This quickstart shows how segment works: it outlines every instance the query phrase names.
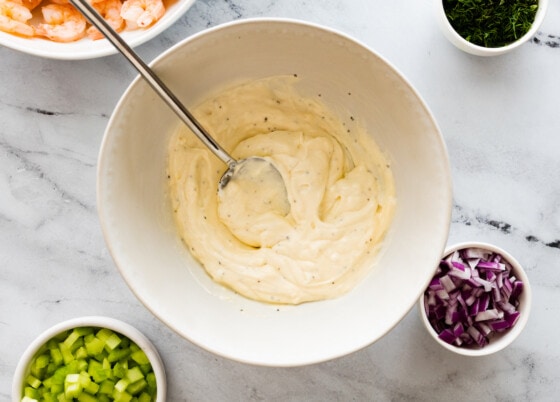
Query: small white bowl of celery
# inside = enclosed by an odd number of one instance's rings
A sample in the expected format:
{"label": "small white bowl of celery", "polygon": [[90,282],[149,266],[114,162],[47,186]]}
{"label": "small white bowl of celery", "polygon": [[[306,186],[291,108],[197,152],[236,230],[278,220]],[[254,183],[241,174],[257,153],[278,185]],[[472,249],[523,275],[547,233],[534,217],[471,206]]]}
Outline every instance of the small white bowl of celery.
{"label": "small white bowl of celery", "polygon": [[146,336],[127,323],[109,317],[90,316],[72,319],[58,324],[45,331],[33,341],[21,357],[13,378],[12,395],[12,402],[54,401],[59,402],[76,400],[82,402],[106,401],[129,402],[163,402],[166,398],[166,381],[163,363],[156,349]]}

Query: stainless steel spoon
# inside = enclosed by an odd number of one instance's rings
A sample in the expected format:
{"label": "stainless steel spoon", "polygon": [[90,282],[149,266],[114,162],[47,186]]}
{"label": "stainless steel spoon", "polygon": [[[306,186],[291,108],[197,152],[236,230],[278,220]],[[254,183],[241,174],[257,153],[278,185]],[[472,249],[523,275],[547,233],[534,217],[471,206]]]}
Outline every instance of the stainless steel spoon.
{"label": "stainless steel spoon", "polygon": [[219,184],[219,190],[224,189],[230,181],[236,180],[241,175],[251,175],[254,181],[255,172],[252,166],[260,165],[258,171],[263,172],[263,182],[272,187],[277,197],[282,197],[286,201],[281,203],[283,209],[282,213],[286,215],[289,211],[286,188],[282,176],[274,165],[266,159],[258,157],[252,157],[236,160],[225,150],[218,143],[196,119],[154,72],[132,49],[124,40],[103,18],[86,0],[69,0],[73,5],[81,12],[88,21],[100,31],[123,56],[127,59],[154,90],[188,127],[220,160],[226,164],[228,168],[221,178]]}

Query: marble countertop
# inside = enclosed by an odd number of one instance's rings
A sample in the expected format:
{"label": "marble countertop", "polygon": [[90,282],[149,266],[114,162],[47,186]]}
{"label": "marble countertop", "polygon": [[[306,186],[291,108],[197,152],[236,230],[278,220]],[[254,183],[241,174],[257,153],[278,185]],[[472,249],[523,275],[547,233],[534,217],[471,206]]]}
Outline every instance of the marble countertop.
{"label": "marble countertop", "polygon": [[40,332],[60,321],[83,315],[107,315],[132,323],[153,340],[167,365],[169,401],[352,400],[486,400],[537,401],[558,400],[560,392],[560,343],[556,340],[560,303],[560,3],[552,0],[542,29],[532,40],[511,54],[493,58],[481,58],[464,54],[447,42],[436,25],[430,0],[335,0],[313,1],[289,0],[199,0],[175,25],[137,50],[146,61],[188,36],[220,23],[243,18],[267,16],[296,18],[336,28],[360,40],[392,62],[419,91],[436,117],[448,146],[454,185],[454,203],[449,243],[470,240],[493,242],[509,251],[525,266],[533,287],[533,308],[527,328],[512,346],[490,357],[470,358],[454,355],[437,345],[424,330],[415,307],[390,334],[359,352],[328,362],[299,368],[265,368],[238,363],[208,353],[169,330],[136,299],[119,274],[105,244],[96,212],[96,172],[97,156],[104,129],[118,99],[136,74],[119,55],[84,61],[61,61],[37,58],[0,46],[0,400],[9,401],[13,373],[21,353]]}

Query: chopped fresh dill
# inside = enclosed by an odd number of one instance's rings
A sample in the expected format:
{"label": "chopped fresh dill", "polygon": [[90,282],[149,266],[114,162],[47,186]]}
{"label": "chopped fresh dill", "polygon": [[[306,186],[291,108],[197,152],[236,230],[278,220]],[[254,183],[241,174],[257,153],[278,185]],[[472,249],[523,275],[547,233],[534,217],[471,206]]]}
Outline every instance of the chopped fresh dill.
{"label": "chopped fresh dill", "polygon": [[457,33],[468,41],[476,45],[492,48],[505,46],[519,39],[530,29],[535,17],[538,7],[538,0],[442,0],[446,15],[450,23]]}

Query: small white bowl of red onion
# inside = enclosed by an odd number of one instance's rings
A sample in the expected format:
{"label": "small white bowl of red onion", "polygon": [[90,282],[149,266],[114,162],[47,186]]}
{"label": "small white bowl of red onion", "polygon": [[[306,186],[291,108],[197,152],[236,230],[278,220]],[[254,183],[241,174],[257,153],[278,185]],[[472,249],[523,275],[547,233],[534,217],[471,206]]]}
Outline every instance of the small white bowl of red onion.
{"label": "small white bowl of red onion", "polygon": [[532,293],[528,278],[524,270],[517,260],[504,250],[491,244],[479,242],[464,242],[447,248],[427,288],[419,301],[419,309],[422,320],[431,336],[443,347],[453,352],[467,356],[483,356],[497,352],[507,347],[520,335],[527,323],[531,308]]}

